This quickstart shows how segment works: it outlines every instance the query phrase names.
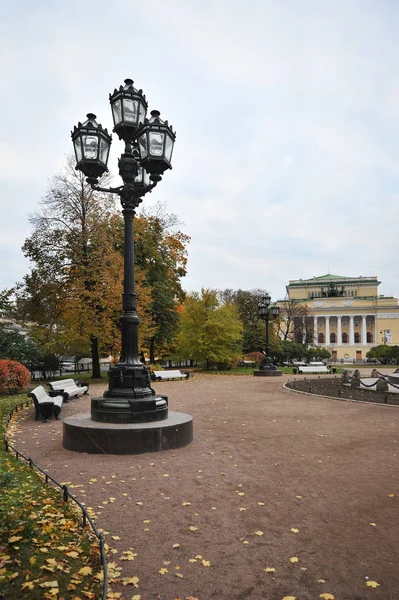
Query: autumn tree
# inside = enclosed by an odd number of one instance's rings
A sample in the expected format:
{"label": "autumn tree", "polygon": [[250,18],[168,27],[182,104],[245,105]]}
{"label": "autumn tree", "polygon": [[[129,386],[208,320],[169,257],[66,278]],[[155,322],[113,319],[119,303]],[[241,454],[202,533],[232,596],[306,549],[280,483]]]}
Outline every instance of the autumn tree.
{"label": "autumn tree", "polygon": [[136,270],[149,294],[148,316],[152,325],[152,330],[142,333],[142,338],[149,351],[151,364],[155,362],[156,355],[160,356],[167,355],[173,351],[180,320],[179,307],[185,296],[181,283],[181,278],[185,276],[186,272],[188,236],[179,229],[179,223],[175,215],[166,214],[163,205],[157,205],[153,214],[145,210],[135,218],[135,254]]}
{"label": "autumn tree", "polygon": [[54,177],[45,198],[41,200],[39,210],[29,218],[34,232],[27,238],[23,247],[24,254],[33,262],[33,268],[17,291],[17,306],[19,314],[34,323],[30,333],[44,349],[61,353],[75,350],[83,354],[91,349],[93,361],[93,375],[99,375],[98,347],[100,343],[100,352],[107,352],[114,347],[117,333],[117,318],[116,313],[120,306],[120,251],[113,246],[114,239],[109,234],[112,218],[116,214],[115,197],[93,191],[80,172],[75,171],[71,157],[61,173]]}
{"label": "autumn tree", "polygon": [[178,344],[178,355],[182,358],[188,358],[193,359],[205,365],[208,371],[213,365],[222,368],[228,367],[242,355],[242,327],[239,317],[237,307],[231,303],[221,303],[216,290],[202,289],[201,293],[195,292],[188,294],[183,305],[181,321],[181,327]]}
{"label": "autumn tree", "polygon": [[287,299],[278,303],[280,308],[279,323],[279,335],[282,340],[290,340],[299,343],[314,344],[314,321],[313,316],[307,304],[305,304],[293,299]]}
{"label": "autumn tree", "polygon": [[[265,344],[265,322],[259,318],[258,312],[258,308],[260,301],[264,296],[266,292],[260,289],[246,290],[235,290],[227,289],[219,292],[219,296],[222,302],[235,304],[237,308],[240,321],[241,321],[243,330],[243,352],[247,353],[262,350]],[[274,338],[274,328],[271,320],[269,327],[271,338]]]}

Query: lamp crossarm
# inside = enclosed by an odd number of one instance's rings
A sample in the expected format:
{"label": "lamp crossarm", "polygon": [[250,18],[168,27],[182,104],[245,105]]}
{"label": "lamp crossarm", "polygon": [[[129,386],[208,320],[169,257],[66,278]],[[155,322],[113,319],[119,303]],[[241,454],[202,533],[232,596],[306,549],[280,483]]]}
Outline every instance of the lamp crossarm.
{"label": "lamp crossarm", "polygon": [[93,190],[102,192],[116,194],[120,195],[121,191],[123,188],[123,186],[120,186],[116,188],[106,188],[92,184],[91,183],[91,187]]}

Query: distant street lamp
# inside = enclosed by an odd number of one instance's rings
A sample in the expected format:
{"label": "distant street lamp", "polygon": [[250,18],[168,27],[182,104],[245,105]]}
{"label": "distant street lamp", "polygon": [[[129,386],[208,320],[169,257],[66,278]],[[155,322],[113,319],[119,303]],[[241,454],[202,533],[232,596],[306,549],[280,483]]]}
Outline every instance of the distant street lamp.
{"label": "distant street lamp", "polygon": [[103,398],[92,399],[91,420],[112,423],[139,423],[163,420],[168,417],[168,400],[166,396],[156,396],[150,385],[149,369],[140,362],[138,354],[138,328],[140,320],[136,312],[136,300],[134,274],[134,215],[145,194],[151,191],[162,178],[164,171],[170,168],[175,135],[167,121],[161,121],[159,111],[152,110],[150,119],[146,118],[148,104],[142,90],[136,90],[131,79],[126,79],[125,84],[109,96],[114,122],[114,131],[125,144],[125,150],[118,162],[119,172],[124,185],[114,188],[98,187],[98,178],[108,171],[107,165],[112,136],[98,123],[94,114],[88,113],[85,123],[79,123],[71,133],[77,162],[76,166],[86,177],[93,190],[119,195],[123,209],[124,225],[124,269],[123,312],[121,319],[122,350],[119,363],[109,370],[109,386]]}
{"label": "distant street lamp", "polygon": [[269,330],[269,320],[277,318],[279,314],[279,307],[275,304],[271,305],[271,296],[266,293],[260,300],[258,306],[258,314],[260,319],[265,320],[266,330],[266,340],[265,344],[264,357],[258,370],[253,371],[255,376],[282,376],[282,371],[276,369],[275,365],[273,365],[270,355]]}

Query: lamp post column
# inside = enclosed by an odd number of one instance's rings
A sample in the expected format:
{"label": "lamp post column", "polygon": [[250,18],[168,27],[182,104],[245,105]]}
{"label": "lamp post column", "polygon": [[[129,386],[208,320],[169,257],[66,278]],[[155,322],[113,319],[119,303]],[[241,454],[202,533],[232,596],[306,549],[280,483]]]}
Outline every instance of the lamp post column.
{"label": "lamp post column", "polygon": [[265,356],[268,360],[270,353],[269,334],[269,311],[268,311],[265,316],[266,332],[265,354]]}

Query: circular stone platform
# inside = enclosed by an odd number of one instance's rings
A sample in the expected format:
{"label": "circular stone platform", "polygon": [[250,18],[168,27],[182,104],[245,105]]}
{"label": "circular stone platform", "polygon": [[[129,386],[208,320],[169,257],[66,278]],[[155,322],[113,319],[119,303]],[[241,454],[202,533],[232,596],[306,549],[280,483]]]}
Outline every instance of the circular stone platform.
{"label": "circular stone platform", "polygon": [[193,439],[193,419],[191,415],[178,412],[169,412],[168,418],[161,421],[142,423],[117,424],[92,421],[90,413],[68,417],[63,422],[63,447],[68,450],[93,454],[113,454],[117,455],[130,454],[137,454],[178,448],[190,444]]}
{"label": "circular stone platform", "polygon": [[263,370],[257,370],[253,371],[254,376],[261,376],[268,377],[279,376],[283,375],[281,370],[274,369],[265,369]]}

